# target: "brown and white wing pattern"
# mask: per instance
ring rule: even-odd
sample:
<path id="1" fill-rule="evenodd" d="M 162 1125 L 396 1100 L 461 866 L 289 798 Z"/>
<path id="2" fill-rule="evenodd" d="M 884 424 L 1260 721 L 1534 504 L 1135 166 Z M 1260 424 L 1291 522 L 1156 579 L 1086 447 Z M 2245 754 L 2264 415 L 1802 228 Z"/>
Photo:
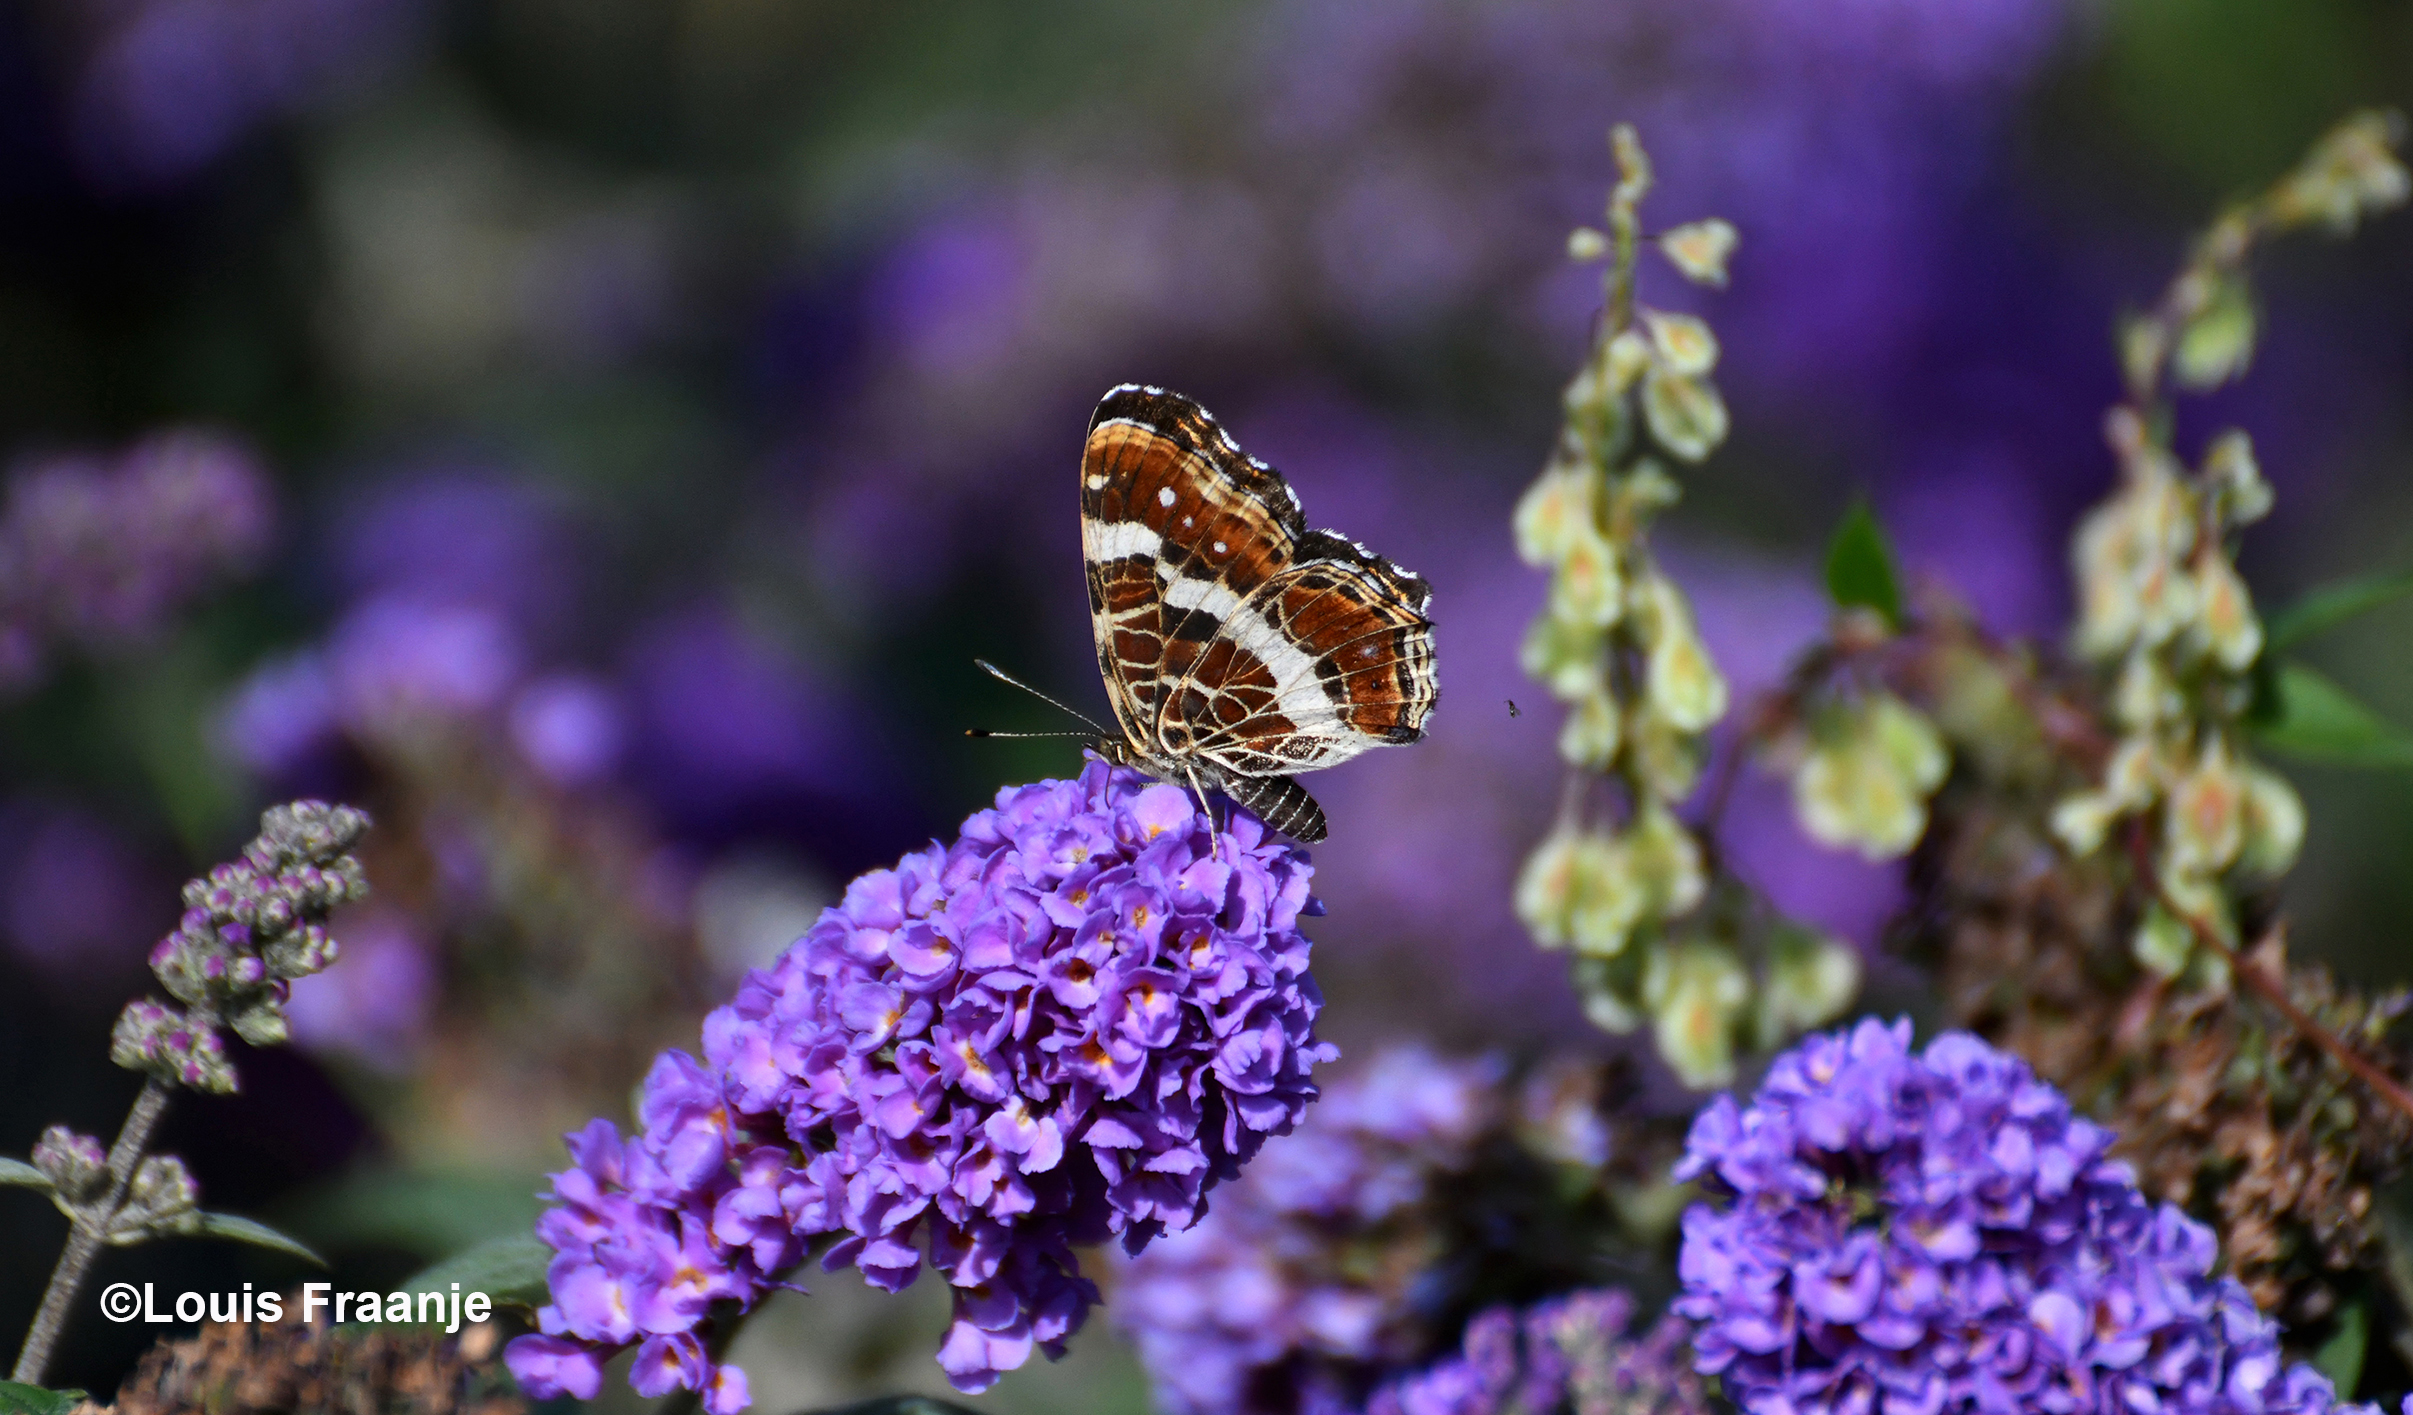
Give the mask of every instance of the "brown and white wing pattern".
<path id="1" fill-rule="evenodd" d="M 1266 666 L 1276 687 L 1272 698 L 1210 692 L 1208 683 L 1192 683 L 1168 701 L 1165 712 L 1192 728 L 1192 750 L 1239 775 L 1259 775 L 1316 769 L 1347 760 L 1373 747 L 1410 744 L 1421 737 L 1438 695 L 1427 582 L 1327 531 L 1307 536 L 1292 567 L 1253 593 L 1225 623 L 1235 665 L 1251 658 Z"/>
<path id="2" fill-rule="evenodd" d="M 1108 392 L 1092 418 L 1081 469 L 1083 545 L 1101 673 L 1128 742 L 1152 756 L 1167 750 L 1156 739 L 1166 681 L 1186 675 L 1221 622 L 1215 607 L 1245 595 L 1288 567 L 1305 526 L 1296 497 L 1274 470 L 1245 456 L 1206 412 L 1186 398 L 1157 389 L 1126 385 Z"/>
<path id="3" fill-rule="evenodd" d="M 1204 410 L 1176 393 L 1128 385 L 1109 392 L 1093 419 L 1082 466 L 1083 539 L 1100 666 L 1129 749 L 1139 758 L 1193 771 L 1225 785 L 1277 828 L 1309 841 L 1322 836 L 1322 813 L 1295 783 L 1270 779 L 1334 764 L 1375 746 L 1406 744 L 1421 737 L 1437 696 L 1428 586 L 1422 579 L 1334 533 L 1308 530 L 1296 496 L 1276 470 L 1244 454 Z"/>

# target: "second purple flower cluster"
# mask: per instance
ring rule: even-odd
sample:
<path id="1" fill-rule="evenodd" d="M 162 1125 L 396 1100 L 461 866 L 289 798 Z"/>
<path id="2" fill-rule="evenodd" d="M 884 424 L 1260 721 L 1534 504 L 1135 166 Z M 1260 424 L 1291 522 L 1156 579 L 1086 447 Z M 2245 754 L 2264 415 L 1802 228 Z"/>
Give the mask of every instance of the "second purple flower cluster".
<path id="1" fill-rule="evenodd" d="M 1748 1109 L 1722 1095 L 1696 1117 L 1678 1178 L 1705 1180 L 1729 1201 L 1695 1206 L 1684 1217 L 1677 1313 L 1694 1321 L 1698 1362 L 1749 1415 L 1936 1415 L 1940 1412 L 2160 1412 L 2164 1415 L 2324 1415 L 2337 1407 L 2330 1381 L 2307 1366 L 2284 1366 L 2276 1328 L 2234 1280 L 2209 1276 L 2217 1249 L 2212 1233 L 2174 1207 L 2149 1205 L 2124 1164 L 2105 1158 L 2114 1136 L 2081 1117 L 2024 1063 L 1965 1033 L 1947 1033 L 1914 1054 L 1909 1024 L 1865 1020 L 1849 1032 L 1814 1037 L 1777 1059 Z"/>
<path id="2" fill-rule="evenodd" d="M 625 1141 L 603 1120 L 579 1135 L 539 1234 L 556 1249 L 541 1334 L 514 1342 L 509 1363 L 533 1394 L 591 1396 L 611 1354 L 640 1345 L 632 1382 L 642 1394 L 698 1389 L 715 1415 L 746 1406 L 744 1375 L 709 1358 L 698 1330 L 715 1302 L 751 1306 L 825 1236 L 824 1267 L 855 1266 L 875 1287 L 902 1289 L 928 1261 L 953 1285 L 955 1316 L 938 1358 L 959 1389 L 981 1390 L 1040 1348 L 1055 1353 L 1098 1298 L 1071 1250 L 1119 1233 L 1128 1249 L 1198 1218 L 1205 1190 L 1298 1120 L 1315 1094 L 1309 1071 L 1333 1053 L 1312 1035 L 1319 1002 L 1298 917 L 1314 911 L 1307 860 L 1239 811 L 1219 827 L 1177 789 L 1095 761 L 1076 779 L 1008 789 L 957 838 L 860 877 L 804 938 L 704 1023 L 704 1060 L 669 1052 L 649 1074 L 640 1108 L 643 1133 Z"/>

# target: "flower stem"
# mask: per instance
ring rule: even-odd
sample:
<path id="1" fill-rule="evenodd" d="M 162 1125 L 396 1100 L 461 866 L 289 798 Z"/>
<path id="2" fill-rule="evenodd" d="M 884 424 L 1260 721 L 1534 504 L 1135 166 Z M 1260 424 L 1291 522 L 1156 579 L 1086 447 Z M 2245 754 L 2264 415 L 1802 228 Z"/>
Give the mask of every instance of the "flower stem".
<path id="1" fill-rule="evenodd" d="M 108 1156 L 110 1187 L 106 1200 L 79 1210 L 10 1379 L 28 1385 L 40 1385 L 73 1303 L 80 1291 L 171 1096 L 170 1088 L 155 1078 L 147 1080 L 130 1111 Z"/>
<path id="2" fill-rule="evenodd" d="M 2162 907 L 2185 924 L 2198 942 L 2225 960 L 2233 973 L 2307 1041 L 2316 1046 L 2397 1111 L 2413 1119 L 2413 1092 L 2312 1017 L 2290 997 L 2283 969 L 2265 968 L 2258 958 L 2240 955 L 2205 918 L 2181 906 L 2165 885 L 2150 859 L 2150 847 L 2141 831 L 2130 833 L 2131 849 L 2138 871 Z M 2265 942 L 2285 937 L 2283 921 L 2264 935 Z"/>

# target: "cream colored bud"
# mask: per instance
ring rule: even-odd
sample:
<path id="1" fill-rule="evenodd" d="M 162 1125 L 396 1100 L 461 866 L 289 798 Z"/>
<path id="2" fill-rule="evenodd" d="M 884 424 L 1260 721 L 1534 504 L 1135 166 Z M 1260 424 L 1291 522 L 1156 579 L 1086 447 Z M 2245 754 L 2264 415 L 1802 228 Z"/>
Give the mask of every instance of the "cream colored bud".
<path id="1" fill-rule="evenodd" d="M 1597 420 L 1604 405 L 1612 402 L 1624 391 L 1614 386 L 1598 360 L 1585 362 L 1569 382 L 1562 394 L 1564 408 L 1570 419 L 1578 421 Z"/>
<path id="2" fill-rule="evenodd" d="M 1688 462 L 1700 462 L 1726 438 L 1729 430 L 1728 412 L 1716 388 L 1702 377 L 1678 375 L 1662 368 L 1653 368 L 1644 380 L 1643 409 L 1653 437 L 1671 455 Z"/>
<path id="3" fill-rule="evenodd" d="M 2132 939 L 2132 953 L 2142 966 L 2164 977 L 2175 977 L 2183 972 L 2193 952 L 2196 940 L 2188 926 L 2169 912 L 2158 901 L 2149 903 Z"/>
<path id="4" fill-rule="evenodd" d="M 2357 114 L 2322 138 L 2298 169 L 2281 185 L 2275 205 L 2278 218 L 2284 223 L 2321 223 L 2340 233 L 2350 232 L 2362 216 L 2402 204 L 2413 191 L 2413 180 L 2393 151 L 2401 121 L 2391 114 L 2368 112 Z"/>
<path id="5" fill-rule="evenodd" d="M 2224 743 L 2216 736 L 2206 743 L 2192 769 L 2172 785 L 2165 800 L 2163 826 L 2163 870 L 2169 875 L 2210 877 L 2221 873 L 2235 861 L 2244 843 L 2247 782 L 2234 764 Z"/>
<path id="6" fill-rule="evenodd" d="M 2093 509 L 2082 521 L 2073 542 L 2073 564 L 2080 600 L 2076 642 L 2080 653 L 2102 660 L 2124 652 L 2136 637 L 2140 612 L 2130 567 L 2134 557 L 2135 519 L 2125 496 Z"/>
<path id="7" fill-rule="evenodd" d="M 2085 858 L 2100 849 L 2113 822 L 2124 813 L 2122 807 L 2101 792 L 2081 792 L 2065 797 L 2054 806 L 2049 819 L 2051 831 L 2073 858 Z"/>
<path id="8" fill-rule="evenodd" d="M 1622 738 L 1622 714 L 1613 696 L 1604 690 L 1586 696 L 1574 704 L 1561 728 L 1557 744 L 1561 757 L 1570 766 L 1593 771 L 1605 771 L 1614 763 Z"/>
<path id="9" fill-rule="evenodd" d="M 2130 387 L 2134 389 L 2150 389 L 2158 383 L 2160 370 L 2168 352 L 2168 342 L 2160 320 L 2134 316 L 2122 324 L 2119 333 L 2119 345 L 2123 372 Z"/>
<path id="10" fill-rule="evenodd" d="M 1728 282 L 1727 264 L 1738 240 L 1736 229 L 1724 220 L 1710 218 L 1673 228 L 1658 239 L 1659 248 L 1680 273 L 1695 283 L 1723 289 Z"/>
<path id="11" fill-rule="evenodd" d="M 1659 801 L 1673 803 L 1689 796 L 1698 780 L 1703 754 L 1700 737 L 1669 724 L 1646 699 L 1638 711 L 1632 712 L 1625 725 L 1629 758 L 1648 791 Z"/>
<path id="12" fill-rule="evenodd" d="M 2222 666 L 2232 672 L 2244 672 L 2261 652 L 2264 639 L 2262 627 L 2254 611 L 2248 589 L 2225 554 L 2216 548 L 2200 558 L 2196 571 L 2197 595 L 2200 615 L 2195 627 L 2200 646 Z"/>
<path id="13" fill-rule="evenodd" d="M 1608 508 L 1606 518 L 1610 538 L 1621 544 L 1629 543 L 1640 534 L 1651 516 L 1678 503 L 1682 489 L 1655 459 L 1641 458 L 1611 484 L 1607 494 Z"/>
<path id="14" fill-rule="evenodd" d="M 1629 875 L 1643 890 L 1646 914 L 1663 921 L 1684 915 L 1700 903 L 1706 889 L 1706 877 L 1698 841 L 1676 817 L 1659 802 L 1647 802 L 1639 808 L 1635 819 L 1620 840 L 1627 858 Z"/>
<path id="15" fill-rule="evenodd" d="M 1758 994 L 1758 1045 L 1770 1050 L 1796 1035 L 1822 1025 L 1841 1015 L 1858 991 L 1862 971 L 1858 951 L 1847 944 L 1805 929 L 1779 929 L 1771 941 L 1765 976 Z"/>
<path id="16" fill-rule="evenodd" d="M 1579 836 L 1573 860 L 1569 939 L 1577 954 L 1599 958 L 1613 957 L 1624 950 L 1651 903 L 1649 885 L 1636 877 L 1633 860 L 1623 841 L 1594 831 Z"/>
<path id="17" fill-rule="evenodd" d="M 1558 563 L 1577 528 L 1592 520 L 1598 473 L 1591 468 L 1554 459 L 1520 498 L 1511 522 L 1520 557 L 1531 566 L 1546 567 Z"/>
<path id="18" fill-rule="evenodd" d="M 1557 568 L 1551 583 L 1550 612 L 1572 623 L 1604 630 L 1620 617 L 1624 600 L 1624 578 L 1620 570 L 1618 550 L 1599 531 L 1594 521 L 1587 516 L 1566 526 Z"/>
<path id="19" fill-rule="evenodd" d="M 1537 943 L 1546 948 L 1562 948 L 1570 941 L 1570 926 L 1579 833 L 1563 826 L 1544 838 L 1522 865 L 1512 894 L 1515 912 Z"/>
<path id="20" fill-rule="evenodd" d="M 1659 366 L 1672 374 L 1683 377 L 1696 377 L 1709 373 L 1716 365 L 1720 352 L 1718 342 L 1707 324 L 1694 316 L 1646 310 L 1642 316 L 1650 334 Z"/>
<path id="21" fill-rule="evenodd" d="M 1599 627 L 1574 623 L 1547 611 L 1533 621 L 1520 648 L 1520 663 L 1527 675 L 1542 683 L 1554 697 L 1565 702 L 1576 702 L 1600 690 L 1604 682 L 1604 637 Z"/>
<path id="22" fill-rule="evenodd" d="M 2240 278 L 2226 278 L 2211 286 L 2201 309 L 2182 326 L 2170 362 L 2171 377 L 2180 387 L 2201 391 L 2216 387 L 2242 374 L 2252 359 L 2257 333 L 2257 318 L 2250 290 Z"/>
<path id="23" fill-rule="evenodd" d="M 1821 723 L 1793 780 L 1797 813 L 1806 832 L 1828 846 L 1853 848 L 1872 861 L 1894 858 L 1909 850 L 1926 830 L 1926 802 L 1948 771 L 1950 757 L 1932 723 L 1889 693 L 1872 693 L 1851 709 L 1832 713 Z"/>
<path id="24" fill-rule="evenodd" d="M 2111 714 L 2124 729 L 2132 733 L 2146 733 L 2160 725 L 2184 718 L 2188 709 L 2187 700 L 2157 655 L 2142 648 L 2130 652 L 2110 693 Z"/>
<path id="25" fill-rule="evenodd" d="M 1609 341 L 1605 356 L 1606 378 L 1612 391 L 1620 395 L 1632 389 L 1650 367 L 1650 344 L 1639 332 L 1629 329 L 1620 332 Z"/>
<path id="26" fill-rule="evenodd" d="M 2130 478 L 2119 494 L 2086 516 L 2073 543 L 2073 566 L 2078 583 L 2081 616 L 2076 638 L 2078 651 L 2099 661 L 2118 657 L 2136 643 L 2163 644 L 2195 614 L 2194 581 L 2181 564 L 2196 539 L 2195 499 L 2160 452 L 2149 451 L 2129 460 Z"/>
<path id="27" fill-rule="evenodd" d="M 1720 944 L 1697 940 L 1654 947 L 1644 970 L 1643 999 L 1652 1015 L 1654 1038 L 1660 1053 L 1684 1084 L 1699 1090 L 1732 1081 L 1735 1022 L 1750 1000 L 1750 979 L 1732 950 Z"/>
<path id="28" fill-rule="evenodd" d="M 1673 581 L 1655 572 L 1647 574 L 1635 587 L 1636 606 L 1647 647 L 1648 698 L 1658 718 L 1686 734 L 1703 732 L 1726 713 L 1729 691 L 1700 638 L 1687 599 Z"/>
<path id="29" fill-rule="evenodd" d="M 2249 435 L 2234 428 L 2219 435 L 2207 448 L 2200 471 L 2202 481 L 2223 498 L 2223 517 L 2230 526 L 2241 526 L 2261 519 L 2270 510 L 2275 497 L 2268 483 L 2262 478 Z"/>
<path id="30" fill-rule="evenodd" d="M 1596 228 L 1580 227 L 1570 233 L 1567 249 L 1570 260 L 1585 263 L 1596 262 L 1605 258 L 1609 252 L 1609 238 Z"/>
<path id="31" fill-rule="evenodd" d="M 2137 733 L 2123 740 L 2106 765 L 2103 789 L 2114 803 L 2128 810 L 2142 809 L 2158 798 L 2166 775 L 2159 746 L 2151 734 Z"/>
<path id="32" fill-rule="evenodd" d="M 2234 913 L 2226 892 L 2218 881 L 2209 877 L 2186 874 L 2165 869 L 2161 884 L 2176 914 L 2203 922 L 2224 943 L 2233 948 L 2237 942 Z"/>
<path id="33" fill-rule="evenodd" d="M 2058 802 L 2051 815 L 2050 828 L 2074 857 L 2084 858 L 2100 848 L 2112 824 L 2123 817 L 2151 805 L 2160 796 L 2162 772 L 2158 747 L 2150 733 L 2139 732 L 2125 739 L 2113 752 L 2100 790 L 2075 794 Z"/>
<path id="34" fill-rule="evenodd" d="M 2299 856 L 2306 831 L 2306 814 L 2301 798 L 2288 781 L 2276 773 L 2249 763 L 2238 768 L 2244 783 L 2244 838 L 2237 863 L 2240 868 L 2260 878 L 2275 878 L 2287 872 Z"/>

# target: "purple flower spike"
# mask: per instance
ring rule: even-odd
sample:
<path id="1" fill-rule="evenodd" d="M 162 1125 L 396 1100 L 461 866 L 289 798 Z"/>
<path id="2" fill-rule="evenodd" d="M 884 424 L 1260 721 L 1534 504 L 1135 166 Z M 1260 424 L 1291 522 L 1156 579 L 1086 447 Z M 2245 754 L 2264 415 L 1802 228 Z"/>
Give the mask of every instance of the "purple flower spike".
<path id="1" fill-rule="evenodd" d="M 1964 1033 L 1945 1034 L 1914 1054 L 1909 1023 L 1864 1021 L 1850 1031 L 1811 1037 L 1776 1060 L 1748 1108 L 1722 1096 L 1697 1116 L 1677 1178 L 1701 1180 L 1727 1203 L 1694 1205 L 1684 1217 L 1677 1313 L 1696 1322 L 1695 1360 L 1748 1415 L 1942 1415 L 2023 1411 L 2117 1415 L 2323 1415 L 2340 1410 L 2329 1381 L 2308 1367 L 2283 1368 L 2277 1330 L 2233 1279 L 2209 1276 L 2217 1248 L 2210 1232 L 2170 1205 L 2150 1206 L 2125 1165 L 2105 1158 L 2112 1136 L 2081 1117 L 2022 1061 Z"/>
<path id="2" fill-rule="evenodd" d="M 1199 1219 L 1207 1190 L 1296 1123 L 1316 1094 L 1309 1071 L 1334 1053 L 1312 1034 L 1320 1002 L 1296 920 L 1311 909 L 1308 860 L 1241 811 L 1219 829 L 1179 790 L 1094 760 L 1077 779 L 1007 789 L 948 846 L 935 845 L 859 879 L 769 971 L 757 971 L 703 1024 L 703 1059 L 667 1053 L 648 1075 L 631 1138 L 600 1119 L 576 1136 L 537 1235 L 556 1250 L 538 1336 L 514 1341 L 507 1359 L 532 1394 L 578 1393 L 602 1360 L 640 1346 L 631 1379 L 642 1393 L 697 1389 L 715 1415 L 745 1407 L 744 1374 L 711 1361 L 699 1331 L 714 1303 L 754 1304 L 816 1247 L 826 1269 L 848 1266 L 892 1292 L 932 1266 L 954 1289 L 954 1317 L 938 1359 L 957 1388 L 978 1392 L 1040 1350 L 1055 1356 L 1098 1299 L 1072 1250 L 1117 1234 L 1130 1251 Z"/>

